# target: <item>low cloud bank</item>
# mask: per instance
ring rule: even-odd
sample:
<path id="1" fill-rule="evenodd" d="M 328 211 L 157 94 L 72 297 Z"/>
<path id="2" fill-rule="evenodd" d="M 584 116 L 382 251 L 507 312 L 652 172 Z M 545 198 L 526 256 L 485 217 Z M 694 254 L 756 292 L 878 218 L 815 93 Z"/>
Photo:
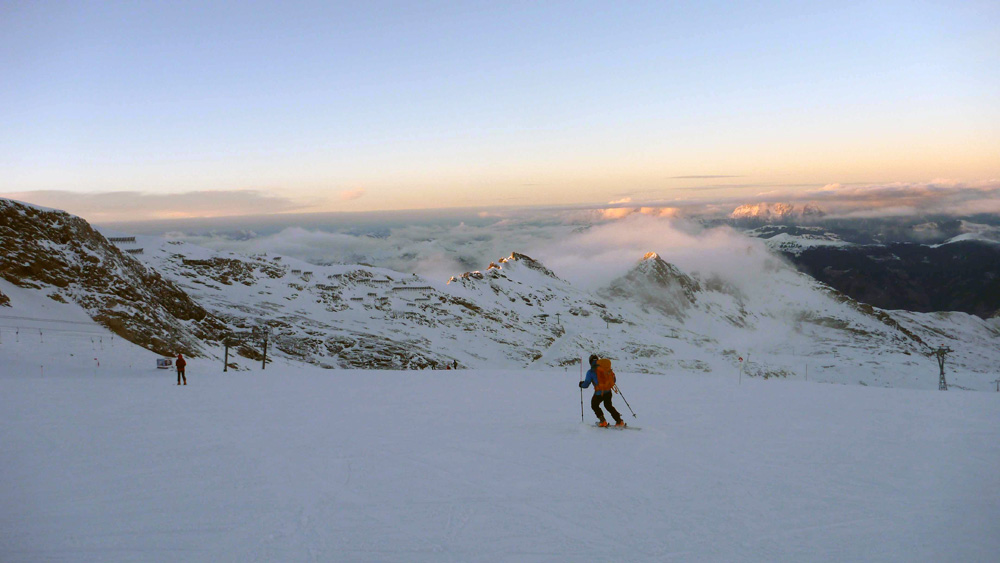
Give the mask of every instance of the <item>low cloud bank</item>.
<path id="1" fill-rule="evenodd" d="M 261 252 L 291 256 L 317 264 L 350 264 L 365 263 L 406 273 L 415 273 L 434 279 L 444 279 L 467 271 L 485 269 L 489 263 L 514 251 L 527 253 L 541 241 L 568 234 L 574 227 L 570 225 L 527 222 L 505 218 L 497 218 L 484 225 L 471 225 L 464 222 L 397 226 L 383 229 L 365 229 L 349 228 L 345 231 L 289 227 L 272 234 L 260 235 L 245 232 L 213 233 L 192 235 L 179 232 L 169 233 L 170 237 L 215 249 L 247 253 Z"/>
<path id="2" fill-rule="evenodd" d="M 726 227 L 705 229 L 695 223 L 668 219 L 659 214 L 634 213 L 619 219 L 610 219 L 603 212 L 550 212 L 528 217 L 491 217 L 491 221 L 473 225 L 466 222 L 399 226 L 393 228 L 344 232 L 289 227 L 275 233 L 260 235 L 247 231 L 193 235 L 172 232 L 169 236 L 215 249 L 247 253 L 263 252 L 291 256 L 317 264 L 351 264 L 364 263 L 439 280 L 468 271 L 485 270 L 489 263 L 516 251 L 537 258 L 562 278 L 584 289 L 598 289 L 633 268 L 647 252 L 655 252 L 686 272 L 717 276 L 739 287 L 741 279 L 763 268 L 768 254 L 759 240 L 749 238 Z"/>
<path id="3" fill-rule="evenodd" d="M 761 241 L 747 237 L 727 227 L 705 229 L 694 223 L 667 219 L 657 216 L 635 213 L 621 220 L 599 224 L 575 233 L 571 236 L 539 245 L 536 257 L 561 276 L 575 284 L 588 289 L 602 287 L 634 267 L 647 252 L 656 252 L 663 259 L 678 266 L 683 272 L 718 277 L 741 288 L 746 277 L 765 268 L 767 260 L 772 260 Z"/>

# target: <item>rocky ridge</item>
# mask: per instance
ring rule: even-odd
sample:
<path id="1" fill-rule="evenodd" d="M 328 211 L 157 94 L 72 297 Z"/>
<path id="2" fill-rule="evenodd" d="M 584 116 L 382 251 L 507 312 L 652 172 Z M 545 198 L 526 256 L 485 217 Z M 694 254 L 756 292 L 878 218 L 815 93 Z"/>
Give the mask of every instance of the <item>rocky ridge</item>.
<path id="1" fill-rule="evenodd" d="M 224 328 L 219 322 L 175 284 L 118 249 L 84 220 L 61 211 L 49 210 L 0 198 L 0 277 L 20 287 L 38 290 L 56 300 L 71 300 L 82 306 L 96 321 L 127 340 L 164 355 L 182 352 L 196 356 L 203 352 L 205 344 L 215 341 Z"/>

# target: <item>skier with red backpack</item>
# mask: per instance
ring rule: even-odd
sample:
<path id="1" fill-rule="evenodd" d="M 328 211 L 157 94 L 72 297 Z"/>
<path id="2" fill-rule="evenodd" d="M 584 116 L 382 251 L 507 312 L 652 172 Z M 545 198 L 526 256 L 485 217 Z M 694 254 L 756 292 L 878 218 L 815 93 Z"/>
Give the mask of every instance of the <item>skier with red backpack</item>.
<path id="1" fill-rule="evenodd" d="M 586 388 L 593 384 L 595 388 L 591 403 L 592 408 L 599 420 L 598 426 L 605 427 L 609 426 L 600 407 L 602 403 L 614 419 L 617 427 L 625 427 L 626 425 L 618 411 L 612 406 L 612 392 L 616 382 L 615 375 L 608 359 L 602 359 L 593 354 L 589 358 L 590 367 L 584 380 L 579 383 L 580 388 Z"/>

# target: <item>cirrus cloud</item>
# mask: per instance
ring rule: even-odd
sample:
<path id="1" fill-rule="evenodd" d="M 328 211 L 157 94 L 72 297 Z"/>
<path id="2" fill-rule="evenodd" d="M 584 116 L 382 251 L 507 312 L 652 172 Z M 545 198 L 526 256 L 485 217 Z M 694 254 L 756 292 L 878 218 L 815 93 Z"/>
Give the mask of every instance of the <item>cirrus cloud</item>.
<path id="1" fill-rule="evenodd" d="M 362 188 L 350 190 L 342 190 L 339 195 L 340 199 L 343 201 L 350 201 L 359 199 L 366 195 L 366 190 Z"/>

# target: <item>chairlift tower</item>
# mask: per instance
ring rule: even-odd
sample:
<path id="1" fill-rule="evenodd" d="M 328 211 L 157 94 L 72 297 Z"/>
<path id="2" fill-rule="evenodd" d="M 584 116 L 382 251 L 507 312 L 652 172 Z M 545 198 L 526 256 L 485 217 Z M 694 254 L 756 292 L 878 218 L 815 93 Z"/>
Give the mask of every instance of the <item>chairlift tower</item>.
<path id="1" fill-rule="evenodd" d="M 225 350 L 224 357 L 224 372 L 228 372 L 229 358 L 229 348 L 244 344 L 252 339 L 252 333 L 247 331 L 239 331 L 227 334 L 223 340 Z"/>
<path id="2" fill-rule="evenodd" d="M 936 356 L 939 364 L 940 371 L 939 390 L 947 391 L 948 387 L 946 381 L 944 368 L 946 356 L 953 351 L 953 350 L 946 346 L 942 346 L 930 354 Z"/>
<path id="3" fill-rule="evenodd" d="M 271 334 L 271 328 L 262 321 L 260 325 L 252 328 L 252 334 L 262 346 L 262 370 L 266 370 L 267 354 L 268 341 Z"/>

